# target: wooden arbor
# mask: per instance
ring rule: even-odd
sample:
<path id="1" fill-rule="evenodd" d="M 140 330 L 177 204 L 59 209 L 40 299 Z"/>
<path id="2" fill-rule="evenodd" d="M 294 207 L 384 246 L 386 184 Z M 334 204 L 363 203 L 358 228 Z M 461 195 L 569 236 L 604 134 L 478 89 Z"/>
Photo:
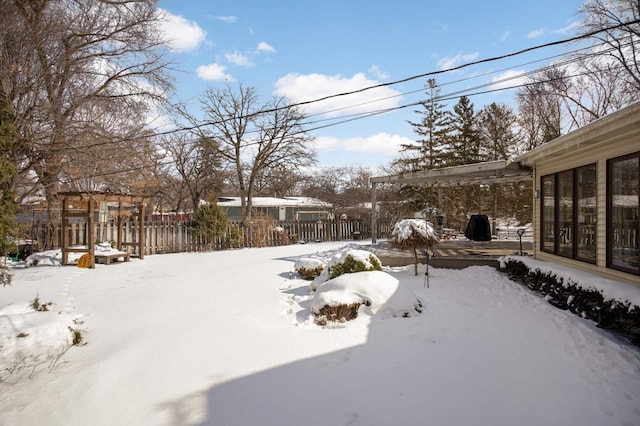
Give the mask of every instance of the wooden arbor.
<path id="1" fill-rule="evenodd" d="M 121 251 L 125 251 L 130 246 L 136 247 L 140 259 L 144 259 L 145 239 L 144 221 L 145 217 L 145 209 L 150 200 L 146 197 L 112 193 L 94 192 L 60 192 L 57 197 L 61 202 L 62 236 L 62 265 L 69 265 L 69 252 L 89 253 L 91 258 L 90 268 L 95 267 L 95 224 L 102 207 L 108 204 L 117 204 L 117 231 L 116 248 Z M 70 247 L 69 241 L 71 219 L 83 220 L 86 224 L 86 245 Z M 139 221 L 138 237 L 136 242 L 125 242 L 123 238 L 123 226 L 125 217 L 130 216 L 133 210 L 137 216 Z"/>

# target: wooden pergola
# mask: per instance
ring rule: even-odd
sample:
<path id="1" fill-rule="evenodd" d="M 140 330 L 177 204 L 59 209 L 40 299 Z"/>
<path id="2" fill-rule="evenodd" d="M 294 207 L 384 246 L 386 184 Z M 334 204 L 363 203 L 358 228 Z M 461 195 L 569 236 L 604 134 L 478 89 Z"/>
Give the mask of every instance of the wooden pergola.
<path id="1" fill-rule="evenodd" d="M 69 265 L 69 253 L 77 252 L 90 254 L 91 260 L 90 267 L 95 268 L 95 237 L 94 224 L 102 203 L 117 203 L 117 219 L 118 223 L 116 244 L 116 248 L 121 251 L 125 251 L 130 246 L 136 248 L 140 259 L 144 258 L 145 239 L 144 224 L 146 206 L 151 200 L 147 197 L 114 193 L 96 192 L 61 192 L 56 195 L 61 203 L 62 231 L 62 265 Z M 70 218 L 79 218 L 86 220 L 87 245 L 82 247 L 69 247 Z M 123 226 L 125 217 L 131 216 L 132 209 L 136 212 L 139 222 L 139 234 L 136 242 L 124 242 L 123 237 Z"/>
<path id="2" fill-rule="evenodd" d="M 532 180 L 533 173 L 532 168 L 523 165 L 518 162 L 504 160 L 493 161 L 412 172 L 408 172 L 395 175 L 382 176 L 370 178 L 372 199 L 371 226 L 372 240 L 375 244 L 377 237 L 376 199 L 377 183 L 389 183 L 419 185 L 430 185 L 440 187 L 463 186 L 467 185 L 488 184 L 528 181 Z"/>

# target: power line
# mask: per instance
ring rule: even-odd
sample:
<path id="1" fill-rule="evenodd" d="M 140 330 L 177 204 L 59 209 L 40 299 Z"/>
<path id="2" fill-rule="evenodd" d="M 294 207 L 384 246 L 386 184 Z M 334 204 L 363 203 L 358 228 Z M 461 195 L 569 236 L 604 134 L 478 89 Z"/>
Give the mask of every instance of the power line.
<path id="1" fill-rule="evenodd" d="M 585 57 L 602 55 L 614 49 L 610 48 L 605 50 L 592 53 L 579 57 L 575 57 L 540 68 L 505 78 L 451 92 L 440 96 L 437 100 L 451 100 L 463 95 L 473 96 L 513 89 L 526 86 L 526 83 L 513 86 L 509 86 L 480 92 L 468 93 L 471 91 L 544 72 L 544 71 L 568 65 Z M 373 110 L 330 118 L 326 118 L 308 121 L 299 125 L 304 128 L 293 134 L 299 134 L 336 126 L 354 121 L 388 113 L 414 106 L 418 106 L 427 100 L 420 100 L 411 103 L 377 110 Z M 524 66 L 576 53 L 587 48 L 580 48 L 564 54 L 555 55 L 487 73 L 443 83 L 437 85 L 441 88 L 452 84 L 484 77 L 517 67 Z M 184 128 L 164 132 L 157 132 L 131 139 L 124 137 L 119 138 L 118 142 L 113 140 L 95 143 L 83 148 L 94 148 L 99 146 L 116 144 L 139 139 L 145 139 L 150 140 L 154 137 L 166 133 L 176 133 L 188 131 Z M 340 111 L 377 102 L 418 92 L 422 92 L 425 88 L 396 95 L 325 111 L 306 116 L 307 118 L 321 116 L 333 112 Z M 200 138 L 183 141 L 181 143 L 196 143 Z M 206 128 L 206 124 L 193 126 L 192 129 Z M 324 122 L 333 122 L 308 128 L 304 126 L 312 126 Z M 572 78 L 582 74 L 567 75 L 566 78 Z M 257 130 L 247 130 L 247 134 L 258 132 Z M 254 145 L 260 142 L 247 142 L 247 145 Z M 114 150 L 121 149 L 117 145 Z M 207 137 L 215 138 L 214 134 Z M 64 151 L 65 147 L 59 150 Z"/>
<path id="2" fill-rule="evenodd" d="M 610 31 L 634 24 L 640 23 L 640 19 L 639 19 L 615 25 L 576 36 L 530 47 L 506 54 L 483 59 L 440 70 L 415 75 L 389 82 L 381 83 L 350 91 L 325 96 L 306 101 L 302 101 L 278 107 L 264 109 L 240 116 L 214 122 L 205 122 L 189 126 L 185 126 L 180 128 L 158 132 L 154 132 L 154 136 L 164 136 L 186 131 L 193 131 L 207 126 L 211 126 L 235 119 L 246 119 L 261 115 L 320 102 L 331 99 L 360 93 L 378 88 L 391 86 L 422 78 L 443 74 L 459 70 L 476 65 L 492 62 L 521 55 L 529 52 L 545 48 L 569 43 L 588 38 L 600 33 Z M 334 110 L 318 113 L 314 115 L 323 115 Z M 354 106 L 343 107 L 346 109 Z M 419 92 L 418 90 L 409 93 Z M 336 110 L 342 110 L 342 108 Z"/>
<path id="3" fill-rule="evenodd" d="M 620 27 L 639 23 L 640 19 L 633 21 L 565 39 L 531 47 L 507 54 L 480 60 L 445 69 L 412 76 L 399 80 L 374 85 L 352 91 L 335 94 L 308 101 L 300 102 L 280 107 L 262 110 L 243 116 L 234 118 L 250 118 L 258 115 L 310 104 L 330 99 L 363 92 L 377 88 L 390 86 L 421 78 L 437 75 L 458 70 L 475 65 L 496 61 L 515 56 L 539 49 L 581 40 L 602 32 L 614 30 Z M 426 101 L 418 101 L 394 107 L 354 114 L 349 116 L 341 116 L 334 119 L 324 119 L 307 122 L 305 126 L 332 120 L 341 120 L 335 122 L 299 131 L 293 134 L 304 133 L 334 126 L 419 105 Z M 501 80 L 464 89 L 441 96 L 439 100 L 450 100 L 461 94 L 484 87 L 541 72 L 545 69 L 566 65 L 578 59 L 572 59 L 553 65 Z M 154 132 L 128 140 L 147 139 L 194 130 L 222 123 L 227 120 L 217 122 L 207 122 L 188 127 L 159 132 Z M 147 169 L 150 166 L 142 166 L 129 169 L 89 175 L 84 177 L 98 177 Z M 392 97 L 388 97 L 314 114 L 309 117 L 312 117 L 384 100 Z M 512 86 L 467 94 L 467 96 L 473 96 L 521 87 L 527 84 Z M 446 85 L 501 72 L 495 71 L 483 75 L 471 77 L 442 84 Z M 172 164 L 173 160 L 157 162 L 155 166 L 164 166 Z M 565 55 L 557 55 L 524 64 L 526 65 Z M 422 89 L 392 96 L 401 96 L 422 91 Z M 103 142 L 94 145 L 109 144 L 109 142 Z M 250 145 L 258 143 L 246 142 Z M 591 55 L 603 54 L 598 52 Z M 582 48 L 573 52 L 586 49 Z M 192 143 L 200 139 L 194 139 Z M 566 76 L 570 78 L 574 76 Z"/>
<path id="4" fill-rule="evenodd" d="M 540 49 L 568 43 L 588 38 L 600 33 L 617 29 L 634 24 L 640 23 L 640 18 L 636 20 L 608 27 L 565 39 L 534 46 L 506 54 L 474 61 L 449 68 L 443 70 L 433 71 L 421 74 L 415 75 L 402 79 L 370 86 L 359 89 L 326 96 L 307 101 L 298 102 L 290 105 L 287 107 L 296 107 L 311 104 L 338 97 L 346 96 L 378 88 L 390 86 L 418 79 L 455 71 L 476 65 L 495 61 L 517 56 Z M 286 107 L 281 107 L 261 111 L 264 113 L 274 112 Z"/>

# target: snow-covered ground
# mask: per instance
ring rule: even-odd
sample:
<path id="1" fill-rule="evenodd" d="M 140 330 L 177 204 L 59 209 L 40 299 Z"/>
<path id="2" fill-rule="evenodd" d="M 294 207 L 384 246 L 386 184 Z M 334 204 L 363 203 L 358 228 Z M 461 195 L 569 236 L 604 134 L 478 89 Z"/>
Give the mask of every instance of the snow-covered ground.
<path id="1" fill-rule="evenodd" d="M 0 289 L 0 362 L 4 367 L 0 389 L 0 425 L 423 425 L 640 425 L 640 350 L 577 316 L 561 311 L 489 267 L 449 270 L 429 268 L 430 288 L 424 286 L 425 275 L 414 276 L 413 267 L 385 269 L 405 290 L 416 295 L 422 303 L 422 313 L 405 318 L 383 315 L 362 305 L 358 319 L 325 327 L 316 326 L 311 315 L 310 283 L 291 274 L 295 261 L 302 258 L 330 258 L 344 246 L 337 242 L 215 252 L 148 256 L 140 260 L 89 269 L 48 266 L 16 269 L 13 285 Z M 65 350 L 72 336 L 69 328 L 80 331 L 86 344 Z M 37 295 L 40 304 L 52 303 L 48 312 L 33 312 L 28 305 Z M 49 362 L 33 357 L 49 346 Z M 8 375 L 6 366 L 16 369 Z M 58 326 L 47 330 L 43 324 Z"/>

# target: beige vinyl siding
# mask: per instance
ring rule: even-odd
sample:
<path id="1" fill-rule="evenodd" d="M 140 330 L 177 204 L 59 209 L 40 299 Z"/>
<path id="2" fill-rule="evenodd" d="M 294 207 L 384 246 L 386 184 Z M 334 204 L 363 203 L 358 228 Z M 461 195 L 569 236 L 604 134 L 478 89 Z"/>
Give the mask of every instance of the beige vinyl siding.
<path id="1" fill-rule="evenodd" d="M 597 172 L 597 220 L 596 224 L 597 246 L 596 265 L 540 251 L 541 231 L 541 197 L 536 198 L 534 215 L 535 225 L 535 243 L 534 254 L 539 260 L 551 261 L 589 272 L 594 272 L 610 278 L 640 286 L 640 277 L 606 268 L 607 243 L 606 228 L 607 220 L 606 216 L 607 160 L 613 158 L 640 151 L 640 140 L 631 141 L 627 138 L 609 139 L 602 143 L 564 152 L 549 158 L 539 159 L 535 166 L 534 181 L 534 190 L 541 194 L 540 179 L 543 176 L 596 163 Z"/>
<path id="2" fill-rule="evenodd" d="M 607 170 L 607 160 L 601 157 L 600 158 L 597 163 L 597 258 L 596 266 L 599 270 L 606 271 L 607 245 L 606 230 L 607 226 L 606 207 Z"/>

